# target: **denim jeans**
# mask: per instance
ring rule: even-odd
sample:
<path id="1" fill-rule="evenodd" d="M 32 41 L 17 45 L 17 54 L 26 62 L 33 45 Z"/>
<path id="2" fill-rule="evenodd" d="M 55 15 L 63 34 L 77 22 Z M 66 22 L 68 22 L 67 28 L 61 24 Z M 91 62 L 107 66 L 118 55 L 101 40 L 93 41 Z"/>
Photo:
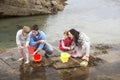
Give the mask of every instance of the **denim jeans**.
<path id="1" fill-rule="evenodd" d="M 46 53 L 50 55 L 53 53 L 53 48 L 50 44 L 46 43 L 45 44 L 43 48 L 43 51 L 44 49 Z"/>
<path id="2" fill-rule="evenodd" d="M 45 53 L 48 53 L 46 54 L 51 55 L 53 52 L 53 48 L 49 43 L 45 43 L 43 48 L 41 49 L 45 51 Z M 38 48 L 40 44 L 38 44 L 35 46 L 35 50 L 34 51 L 38 49 L 36 48 Z"/>

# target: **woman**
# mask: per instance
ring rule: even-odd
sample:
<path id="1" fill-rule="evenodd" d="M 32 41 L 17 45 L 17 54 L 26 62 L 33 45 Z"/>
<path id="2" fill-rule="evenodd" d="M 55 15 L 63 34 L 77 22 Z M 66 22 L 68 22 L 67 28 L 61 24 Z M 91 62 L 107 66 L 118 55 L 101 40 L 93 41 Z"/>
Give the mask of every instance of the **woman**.
<path id="1" fill-rule="evenodd" d="M 74 48 L 71 52 L 71 56 L 74 57 L 82 57 L 83 60 L 89 61 L 90 47 L 90 43 L 89 39 L 85 33 L 79 32 L 78 31 L 74 29 L 70 29 L 68 33 L 69 33 L 69 38 L 70 36 L 73 40 L 72 46 L 73 45 L 74 45 L 73 48 Z"/>

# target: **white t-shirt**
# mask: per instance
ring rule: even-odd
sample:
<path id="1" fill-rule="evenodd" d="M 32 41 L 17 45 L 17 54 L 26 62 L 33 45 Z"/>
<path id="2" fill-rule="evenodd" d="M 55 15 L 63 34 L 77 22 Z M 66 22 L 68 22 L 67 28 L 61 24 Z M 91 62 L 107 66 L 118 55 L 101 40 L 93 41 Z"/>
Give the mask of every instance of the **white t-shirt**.
<path id="1" fill-rule="evenodd" d="M 21 29 L 17 32 L 16 37 L 16 44 L 19 45 L 28 46 L 29 44 L 29 38 L 30 40 L 29 34 L 27 35 L 23 35 L 22 31 L 23 33 L 23 30 Z"/>
<path id="2" fill-rule="evenodd" d="M 80 37 L 78 38 L 83 40 L 81 41 L 89 42 L 90 41 L 89 37 L 85 34 L 86 33 L 80 32 L 80 36 L 79 34 Z"/>

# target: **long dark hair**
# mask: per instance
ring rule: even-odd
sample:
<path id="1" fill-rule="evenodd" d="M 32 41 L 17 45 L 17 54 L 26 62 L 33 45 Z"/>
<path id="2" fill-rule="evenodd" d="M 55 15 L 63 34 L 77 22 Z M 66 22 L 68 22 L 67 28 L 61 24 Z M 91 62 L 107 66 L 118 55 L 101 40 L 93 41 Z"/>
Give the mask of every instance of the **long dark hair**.
<path id="1" fill-rule="evenodd" d="M 78 46 L 78 42 L 79 36 L 80 33 L 76 30 L 74 29 L 70 29 L 69 32 L 75 37 L 73 39 L 76 45 L 77 46 Z"/>

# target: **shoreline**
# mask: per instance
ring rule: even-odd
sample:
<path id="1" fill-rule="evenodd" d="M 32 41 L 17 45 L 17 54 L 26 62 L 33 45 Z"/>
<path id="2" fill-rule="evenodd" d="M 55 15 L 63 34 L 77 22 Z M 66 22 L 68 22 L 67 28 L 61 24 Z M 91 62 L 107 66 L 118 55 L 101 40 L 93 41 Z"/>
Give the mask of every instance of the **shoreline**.
<path id="1" fill-rule="evenodd" d="M 120 43 L 101 43 L 95 44 L 97 43 L 92 43 L 90 46 L 90 50 L 91 50 L 95 47 L 103 47 L 108 48 L 108 49 L 113 47 L 114 48 L 116 47 L 114 46 L 120 47 Z M 2 51 L 2 53 L 13 49 L 17 49 L 17 47 L 7 48 L 1 47 L 0 50 L 0 54 Z M 57 45 L 56 47 L 58 47 Z M 119 49 L 118 48 L 118 50 L 119 50 Z"/>
<path id="2" fill-rule="evenodd" d="M 17 59 L 19 59 L 19 55 L 16 52 L 17 48 L 13 48 L 1 53 L 0 54 L 0 58 L 1 66 L 0 70 L 2 73 L 1 72 L 0 76 L 3 75 L 1 78 L 2 79 L 9 80 L 10 78 L 13 79 L 13 78 L 19 80 L 18 76 L 19 77 L 29 79 L 26 75 L 33 73 L 35 74 L 31 75 L 28 76 L 32 77 L 36 77 L 34 78 L 37 79 L 41 78 L 41 75 L 33 75 L 36 74 L 48 74 L 47 76 L 43 75 L 45 77 L 43 78 L 50 77 L 50 80 L 58 80 L 63 79 L 67 80 L 72 78 L 72 80 L 91 80 L 99 79 L 99 80 L 103 79 L 106 80 L 118 80 L 120 77 L 116 74 L 120 74 L 120 68 L 119 70 L 120 64 L 120 57 L 119 59 L 120 54 L 117 54 L 120 52 L 119 47 L 120 49 L 120 45 L 118 44 L 110 45 L 96 44 L 91 46 L 91 54 L 89 63 L 88 67 L 79 67 L 77 63 L 76 65 L 78 66 L 74 66 L 75 65 L 74 60 L 72 63 L 73 64 L 71 67 L 63 66 L 66 65 L 70 65 L 68 64 L 62 64 L 59 61 L 58 64 L 60 63 L 63 67 L 66 67 L 62 69 L 62 68 L 58 66 L 58 69 L 56 69 L 53 67 L 55 63 L 56 64 L 58 63 L 55 61 L 55 57 L 59 57 L 57 54 L 57 56 L 55 55 L 51 56 L 51 60 L 53 61 L 50 61 L 44 58 L 44 55 L 43 57 L 44 61 L 41 62 L 41 64 L 34 63 L 31 60 L 29 65 L 25 65 L 24 62 L 24 61 L 17 62 Z M 76 60 L 81 60 L 78 58 L 76 58 Z M 35 70 L 36 71 L 31 70 L 31 68 Z M 5 70 L 8 73 L 4 73 Z M 71 63 L 71 59 L 69 63 L 71 64 Z M 25 74 L 23 75 L 18 75 L 20 74 Z M 56 50 L 55 53 L 58 53 Z M 57 77 L 55 76 L 53 75 L 57 75 Z M 45 71 L 43 70 L 44 68 L 45 70 Z M 15 74 L 15 76 L 12 75 Z M 8 76 L 5 75 L 7 74 Z M 105 76 L 100 76 L 103 75 Z M 36 69 L 37 67 L 37 71 Z M 27 72 L 26 70 L 27 68 Z M 51 72 L 52 70 L 52 74 Z M 115 56 L 116 55 L 118 56 Z M 97 76 L 94 76 L 95 75 Z M 57 79 L 54 79 L 55 78 Z"/>
<path id="3" fill-rule="evenodd" d="M 95 50 L 95 48 L 99 50 L 112 49 L 114 50 L 115 49 L 119 50 L 120 46 L 120 43 L 111 44 L 107 43 L 102 43 L 96 44 L 94 43 L 90 45 L 90 48 L 91 52 L 89 53 L 93 53 L 93 50 Z M 8 48 L 0 47 L 0 54 L 1 54 L 7 51 L 11 51 L 13 49 L 17 49 L 17 47 Z M 57 47 L 59 46 L 54 46 Z M 103 52 L 104 54 L 104 51 Z"/>

